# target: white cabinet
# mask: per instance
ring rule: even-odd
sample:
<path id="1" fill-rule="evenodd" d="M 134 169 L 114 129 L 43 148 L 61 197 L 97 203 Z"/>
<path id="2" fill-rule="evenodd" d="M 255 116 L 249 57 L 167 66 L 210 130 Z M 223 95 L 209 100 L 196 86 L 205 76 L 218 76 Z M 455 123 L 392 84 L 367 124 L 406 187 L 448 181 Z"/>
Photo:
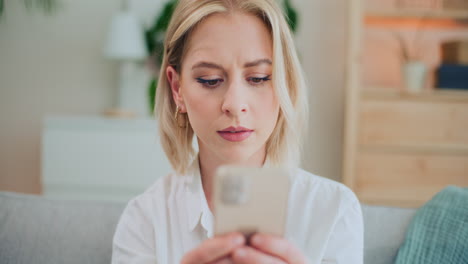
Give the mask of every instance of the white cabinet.
<path id="1" fill-rule="evenodd" d="M 141 193 L 153 184 L 156 180 L 172 171 L 171 167 L 160 145 L 156 120 L 150 119 L 112 119 L 101 117 L 62 117 L 57 116 L 45 118 L 44 122 L 42 140 L 42 174 L 43 192 L 45 196 L 66 199 L 119 201 L 124 202 Z"/>

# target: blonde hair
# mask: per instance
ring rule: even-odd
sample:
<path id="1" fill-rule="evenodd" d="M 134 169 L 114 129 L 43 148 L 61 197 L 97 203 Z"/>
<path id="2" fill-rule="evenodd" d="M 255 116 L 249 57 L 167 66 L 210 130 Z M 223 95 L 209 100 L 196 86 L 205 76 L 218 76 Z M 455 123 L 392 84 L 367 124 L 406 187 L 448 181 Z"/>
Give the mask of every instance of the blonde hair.
<path id="1" fill-rule="evenodd" d="M 214 13 L 230 13 L 238 11 L 257 16 L 263 21 L 271 33 L 273 44 L 273 67 L 272 78 L 274 89 L 280 105 L 280 110 L 276 126 L 266 143 L 267 157 L 273 166 L 298 166 L 300 158 L 301 146 L 301 139 L 307 126 L 307 104 L 306 87 L 301 67 L 296 52 L 290 30 L 282 12 L 274 0 L 180 0 L 172 16 L 166 35 L 164 50 L 164 55 L 157 88 L 155 113 L 158 120 L 161 143 L 168 158 L 175 171 L 179 174 L 185 174 L 196 154 L 193 148 L 192 143 L 194 132 L 188 120 L 181 127 L 180 120 L 175 119 L 176 105 L 172 96 L 172 91 L 166 75 L 166 67 L 173 66 L 180 74 L 182 62 L 190 35 L 199 22 Z"/>

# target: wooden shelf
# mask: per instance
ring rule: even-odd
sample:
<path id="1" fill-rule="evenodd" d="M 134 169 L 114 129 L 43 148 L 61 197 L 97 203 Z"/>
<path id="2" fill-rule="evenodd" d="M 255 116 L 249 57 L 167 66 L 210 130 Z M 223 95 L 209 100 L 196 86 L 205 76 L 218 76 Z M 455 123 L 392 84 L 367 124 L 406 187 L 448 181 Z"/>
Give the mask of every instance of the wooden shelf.
<path id="1" fill-rule="evenodd" d="M 419 93 L 410 93 L 406 91 L 400 89 L 394 88 L 375 87 L 373 88 L 363 88 L 361 94 L 363 99 L 386 100 L 407 100 L 434 101 L 440 101 L 463 102 L 468 102 L 468 90 L 442 89 L 438 89 L 423 91 Z"/>
<path id="2" fill-rule="evenodd" d="M 428 199 L 420 199 L 422 200 L 414 199 L 394 199 L 390 198 L 386 199 L 381 197 L 378 195 L 373 195 L 375 196 L 369 195 L 361 194 L 357 192 L 358 199 L 363 203 L 369 205 L 378 206 L 382 206 L 382 205 L 390 207 L 412 208 L 411 209 L 420 207 L 426 203 Z"/>
<path id="3" fill-rule="evenodd" d="M 428 198 L 424 199 L 409 199 L 387 198 L 382 198 L 381 195 L 368 195 L 357 192 L 358 199 L 363 203 L 368 205 L 381 206 L 383 205 L 391 207 L 412 208 L 418 208 L 425 204 L 429 199 Z"/>
<path id="4" fill-rule="evenodd" d="M 362 202 L 369 204 L 406 207 L 419 207 L 427 201 L 436 193 L 448 185 L 468 186 L 468 109 L 468 90 L 434 88 L 411 94 L 401 87 L 386 87 L 375 85 L 366 85 L 363 70 L 379 62 L 363 61 L 364 53 L 375 56 L 377 51 L 365 46 L 367 40 L 386 41 L 379 35 L 382 31 L 387 33 L 400 32 L 406 37 L 406 31 L 416 32 L 422 30 L 433 32 L 468 32 L 468 9 L 448 10 L 397 9 L 389 4 L 379 4 L 372 1 L 350 0 L 349 25 L 350 38 L 348 47 L 345 125 L 343 172 L 343 182 L 353 190 Z M 390 67 L 382 69 L 372 69 L 372 71 L 395 69 Z"/>
<path id="5" fill-rule="evenodd" d="M 468 156 L 468 145 L 454 144 L 400 144 L 396 145 L 378 144 L 365 144 L 360 146 L 363 153 L 390 153 L 423 154 L 428 155 L 432 154 L 437 155 L 451 155 Z"/>
<path id="6" fill-rule="evenodd" d="M 468 10 L 429 10 L 407 9 L 401 10 L 387 10 L 383 11 L 377 10 L 369 10 L 364 12 L 366 16 L 378 17 L 397 18 L 411 18 L 418 17 L 432 19 L 453 19 L 468 20 Z"/>

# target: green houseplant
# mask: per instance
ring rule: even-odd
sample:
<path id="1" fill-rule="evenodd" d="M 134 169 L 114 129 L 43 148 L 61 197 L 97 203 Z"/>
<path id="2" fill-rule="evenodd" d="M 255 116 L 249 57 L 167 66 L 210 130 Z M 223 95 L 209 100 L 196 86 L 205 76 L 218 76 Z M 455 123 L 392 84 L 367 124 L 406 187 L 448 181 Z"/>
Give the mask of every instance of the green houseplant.
<path id="1" fill-rule="evenodd" d="M 155 97 L 158 80 L 156 74 L 159 70 L 160 66 L 162 62 L 164 46 L 163 47 L 164 40 L 164 36 L 172 15 L 177 3 L 177 0 L 169 0 L 164 6 L 160 13 L 156 17 L 152 26 L 145 31 L 145 35 L 146 43 L 150 56 L 148 59 L 148 63 L 151 71 L 153 73 L 153 77 L 149 85 L 148 91 L 148 95 L 150 110 L 151 114 L 154 111 Z M 290 2 L 292 0 L 281 0 L 283 9 L 289 25 L 293 33 L 296 33 L 298 22 L 298 16 L 297 12 Z"/>
<path id="2" fill-rule="evenodd" d="M 58 3 L 59 0 L 23 0 L 23 2 L 27 9 L 30 10 L 34 8 L 42 10 L 44 13 L 49 14 L 53 13 L 56 10 Z M 0 0 L 0 17 L 2 17 L 5 7 L 5 0 Z"/>

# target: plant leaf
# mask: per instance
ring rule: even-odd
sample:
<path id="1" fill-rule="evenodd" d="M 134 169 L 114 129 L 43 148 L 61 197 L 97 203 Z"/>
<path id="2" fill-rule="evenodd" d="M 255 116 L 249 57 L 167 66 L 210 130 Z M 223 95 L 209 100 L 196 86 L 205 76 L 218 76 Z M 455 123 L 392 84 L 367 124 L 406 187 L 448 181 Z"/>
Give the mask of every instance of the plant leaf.
<path id="1" fill-rule="evenodd" d="M 145 37 L 146 45 L 150 54 L 157 53 L 157 62 L 159 65 L 162 60 L 162 55 L 164 46 L 163 45 L 163 39 L 173 13 L 177 3 L 177 0 L 169 0 L 164 6 L 162 10 L 158 15 L 155 20 L 153 26 L 145 31 Z"/>
<path id="2" fill-rule="evenodd" d="M 4 8 L 4 0 L 0 0 L 0 18 L 2 16 Z"/>
<path id="3" fill-rule="evenodd" d="M 298 15 L 296 11 L 292 5 L 291 4 L 290 0 L 284 0 L 284 7 L 286 15 L 286 19 L 292 32 L 295 33 L 297 29 L 298 19 Z"/>
<path id="4" fill-rule="evenodd" d="M 176 0 L 170 0 L 170 1 L 166 3 L 162 11 L 159 15 L 155 25 L 154 26 L 155 31 L 158 32 L 164 32 L 166 31 L 168 26 L 177 2 Z"/>
<path id="5" fill-rule="evenodd" d="M 148 88 L 148 95 L 150 110 L 150 114 L 152 115 L 154 114 L 155 100 L 156 91 L 157 87 L 157 83 L 158 79 L 157 78 L 152 80 L 151 80 L 150 84 Z"/>
<path id="6" fill-rule="evenodd" d="M 52 14 L 56 9 L 58 2 L 58 0 L 23 0 L 25 7 L 29 10 L 31 10 L 35 8 L 37 9 L 41 9 L 45 14 Z"/>

